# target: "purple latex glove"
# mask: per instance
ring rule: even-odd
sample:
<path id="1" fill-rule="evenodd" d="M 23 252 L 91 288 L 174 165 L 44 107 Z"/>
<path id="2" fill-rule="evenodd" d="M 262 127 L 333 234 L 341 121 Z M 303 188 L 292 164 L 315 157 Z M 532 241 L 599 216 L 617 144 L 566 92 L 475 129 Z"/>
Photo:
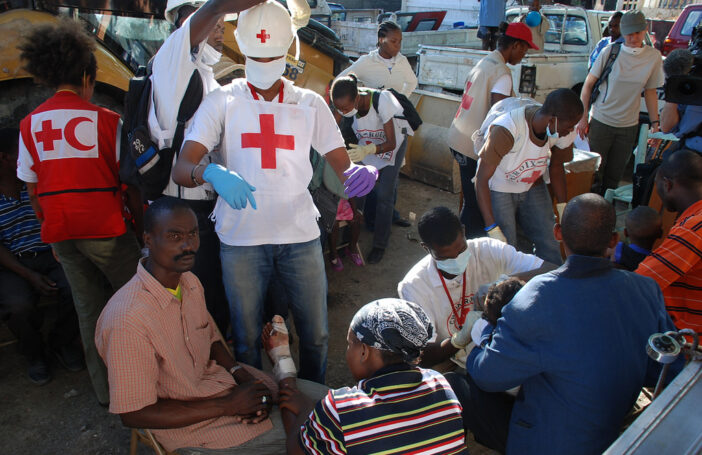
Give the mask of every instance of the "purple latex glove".
<path id="1" fill-rule="evenodd" d="M 358 165 L 352 163 L 350 167 L 343 174 L 348 177 L 344 184 L 345 188 L 345 192 L 348 197 L 357 197 L 364 196 L 372 190 L 378 177 L 378 171 L 374 166 L 366 165 Z"/>

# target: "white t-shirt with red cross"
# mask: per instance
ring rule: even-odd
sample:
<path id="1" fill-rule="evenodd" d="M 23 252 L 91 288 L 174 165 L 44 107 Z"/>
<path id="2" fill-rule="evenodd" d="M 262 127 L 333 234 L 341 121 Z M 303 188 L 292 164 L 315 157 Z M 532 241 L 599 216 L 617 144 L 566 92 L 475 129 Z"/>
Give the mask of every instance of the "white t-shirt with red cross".
<path id="1" fill-rule="evenodd" d="M 392 151 L 381 154 L 368 155 L 363 159 L 362 164 L 375 166 L 378 170 L 395 164 L 395 158 L 398 150 L 407 135 L 412 135 L 413 131 L 406 120 L 398 119 L 393 117 L 403 115 L 403 108 L 390 91 L 381 90 L 378 97 L 378 110 L 371 104 L 369 111 L 364 117 L 355 117 L 352 127 L 357 136 L 359 145 L 380 144 L 387 141 L 383 125 L 392 119 L 394 127 L 396 144 Z"/>
<path id="2" fill-rule="evenodd" d="M 467 240 L 467 250 L 470 254 L 465 274 L 466 279 L 465 296 L 463 296 L 463 274 L 451 280 L 443 279 L 450 294 L 450 300 L 446 293 L 435 262 L 431 255 L 427 255 L 416 264 L 412 268 L 398 285 L 398 293 L 400 298 L 417 304 L 423 308 L 429 317 L 435 329 L 434 334 L 430 342 L 441 341 L 453 335 L 460 328 L 455 315 L 463 320 L 471 308 L 472 297 L 481 285 L 490 283 L 496 280 L 502 275 L 509 275 L 526 272 L 541 267 L 543 260 L 535 256 L 519 252 L 512 246 L 500 241 L 486 237 Z M 450 309 L 453 302 L 454 310 Z"/>
<path id="3" fill-rule="evenodd" d="M 217 201 L 214 211 L 216 230 L 222 242 L 229 245 L 244 246 L 299 243 L 312 240 L 320 236 L 316 220 L 319 214 L 307 189 L 313 173 L 309 158 L 311 146 L 322 155 L 344 146 L 343 138 L 331 112 L 321 96 L 310 90 L 297 87 L 284 78 L 281 95 L 268 102 L 251 90 L 245 79 L 239 79 L 208 94 L 200 106 L 186 135 L 185 140 L 198 142 L 210 151 L 220 143 L 225 167 L 236 172 L 257 189 L 253 193 L 257 206 L 255 210 L 248 203 L 246 209 L 236 210 L 220 197 Z"/>

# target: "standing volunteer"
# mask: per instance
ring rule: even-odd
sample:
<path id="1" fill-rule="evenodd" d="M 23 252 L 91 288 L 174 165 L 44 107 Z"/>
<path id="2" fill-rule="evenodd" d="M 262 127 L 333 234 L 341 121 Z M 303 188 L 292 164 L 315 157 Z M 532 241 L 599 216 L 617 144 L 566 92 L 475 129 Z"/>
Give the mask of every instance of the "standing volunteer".
<path id="1" fill-rule="evenodd" d="M 407 58 L 400 53 L 402 44 L 402 30 L 394 21 L 384 21 L 378 27 L 377 37 L 378 35 L 377 49 L 361 57 L 338 75 L 337 79 L 354 72 L 361 86 L 379 89 L 393 89 L 408 98 L 417 86 L 418 80 Z M 370 227 L 375 225 L 375 209 L 376 199 L 372 193 L 367 199 L 364 214 L 366 225 Z M 393 224 L 403 227 L 409 227 L 411 222 L 402 218 L 397 210 L 393 209 Z M 393 208 L 397 200 L 397 182 L 393 193 Z M 370 209 L 369 204 L 375 207 Z"/>
<path id="2" fill-rule="evenodd" d="M 407 146 L 407 135 L 412 133 L 412 129 L 406 120 L 394 118 L 402 114 L 403 108 L 391 92 L 384 90 L 378 92 L 364 88 L 358 89 L 356 75 L 350 74 L 336 80 L 333 84 L 331 90 L 332 103 L 339 113 L 345 117 L 353 119 L 352 128 L 358 139 L 358 144 L 350 144 L 349 155 L 352 161 L 371 165 L 378 169 L 380 173 L 377 184 L 373 190 L 376 196 L 375 224 L 372 249 L 367 258 L 369 265 L 380 262 L 389 243 L 393 215 L 394 193 Z"/>
<path id="3" fill-rule="evenodd" d="M 615 42 L 623 42 L 620 31 L 620 24 L 623 14 L 621 11 L 617 11 L 610 17 L 605 32 L 609 35 L 604 37 L 598 42 L 590 55 L 588 65 L 588 69 L 591 69 L 599 54 L 609 45 Z"/>
<path id="4" fill-rule="evenodd" d="M 530 0 L 529 10 L 528 13 L 519 17 L 518 21 L 526 24 L 530 29 L 532 36 L 532 40 L 536 47 L 536 48 L 529 49 L 528 53 L 535 53 L 541 51 L 543 52 L 545 41 L 545 36 L 550 28 L 550 22 L 546 16 L 541 11 L 540 0 Z"/>
<path id="5" fill-rule="evenodd" d="M 321 97 L 310 90 L 299 88 L 281 77 L 285 69 L 285 56 L 296 35 L 296 30 L 305 25 L 309 16 L 309 5 L 289 1 L 294 17 L 279 3 L 270 0 L 240 13 L 235 35 L 240 49 L 246 57 L 246 77 L 210 93 L 198 109 L 173 173 L 174 182 L 184 186 L 194 187 L 210 181 L 219 196 L 214 212 L 217 232 L 220 238 L 223 276 L 231 313 L 233 334 L 237 359 L 258 367 L 261 363 L 259 339 L 263 320 L 263 301 L 272 275 L 280 279 L 288 294 L 300 340 L 301 377 L 324 383 L 328 336 L 326 298 L 326 280 L 315 205 L 307 188 L 313 173 L 309 158 L 310 146 L 323 155 L 346 186 L 348 197 L 363 196 L 372 189 L 378 174 L 376 168 L 351 164 L 341 134 L 327 105 Z M 202 157 L 220 143 L 227 168 L 217 164 L 201 164 Z"/>
<path id="6" fill-rule="evenodd" d="M 506 7 L 506 0 L 480 0 L 478 37 L 482 39 L 482 50 L 495 50 L 495 46 L 498 36 L 498 28 L 505 19 Z"/>
<path id="7" fill-rule="evenodd" d="M 148 121 L 151 138 L 160 150 L 172 146 L 177 127 L 177 116 L 181 102 L 186 94 L 189 82 L 195 71 L 200 75 L 203 91 L 196 96 L 204 96 L 219 86 L 214 77 L 212 66 L 220 60 L 224 33 L 223 14 L 244 10 L 261 0 L 237 0 L 233 2 L 218 0 L 168 0 L 165 17 L 178 28 L 166 40 L 154 57 L 152 71 L 153 102 L 150 107 Z M 208 309 L 220 330 L 225 334 L 229 321 L 229 312 L 223 285 L 219 253 L 220 247 L 213 223 L 208 217 L 214 208 L 217 195 L 210 184 L 190 188 L 179 186 L 171 179 L 163 191 L 164 197 L 175 197 L 184 199 L 197 215 L 199 229 L 200 245 L 192 271 L 201 282 L 205 290 L 205 299 Z M 205 165 L 218 160 L 209 152 L 201 161 Z M 174 163 L 179 151 L 174 152 Z M 185 129 L 191 124 L 187 121 Z"/>
<path id="8" fill-rule="evenodd" d="M 475 131 L 479 129 L 491 106 L 503 99 L 513 95 L 513 83 L 510 69 L 507 64 L 517 65 L 524 57 L 529 48 L 536 48 L 531 39 L 531 33 L 528 27 L 522 23 L 503 24 L 497 49 L 479 61 L 468 76 L 461 103 L 448 133 L 448 144 L 453 155 L 459 165 L 463 198 L 463 205 L 460 216 L 467 238 L 474 238 L 484 236 L 484 223 L 478 205 L 472 180 L 475 176 L 478 158 L 471 137 Z"/>
<path id="9" fill-rule="evenodd" d="M 38 81 L 57 90 L 56 94 L 43 103 L 21 121 L 17 176 L 27 183 L 27 189 L 36 214 L 41 223 L 41 238 L 44 243 L 50 243 L 60 261 L 72 290 L 88 369 L 93 387 L 100 403 L 106 405 L 109 399 L 106 369 L 96 350 L 94 340 L 95 324 L 107 300 L 134 275 L 141 252 L 133 231 L 127 229 L 123 214 L 123 197 L 118 176 L 121 121 L 118 114 L 90 103 L 95 86 L 97 63 L 94 55 L 95 43 L 76 22 L 64 20 L 56 24 L 41 25 L 31 29 L 19 47 L 26 70 Z M 127 205 L 140 226 L 142 211 L 138 190 L 127 191 Z M 110 291 L 105 291 L 109 282 Z"/>
<path id="10" fill-rule="evenodd" d="M 582 115 L 583 107 L 574 91 L 567 89 L 559 89 L 550 93 L 542 106 L 524 106 L 507 112 L 496 118 L 490 125 L 487 140 L 480 151 L 475 186 L 479 206 L 486 224 L 485 231 L 490 237 L 505 241 L 511 245 L 517 247 L 517 223 L 534 246 L 534 254 L 553 264 L 562 264 L 560 246 L 553 236 L 554 217 L 552 200 L 543 177 L 544 172 L 548 170 L 560 213 L 565 205 L 567 197 L 564 163 L 572 160 L 573 155 L 574 127 Z"/>
<path id="11" fill-rule="evenodd" d="M 643 92 L 652 132 L 657 132 L 660 126 L 656 88 L 662 86 L 664 82 L 661 53 L 650 46 L 644 45 L 647 27 L 646 19 L 641 11 L 628 11 L 621 17 L 620 28 L 624 41 L 623 45 L 614 43 L 605 48 L 596 59 L 585 81 L 581 94 L 581 99 L 585 109 L 583 117 L 577 126 L 578 134 L 582 137 L 588 136 L 591 150 L 600 154 L 602 158 L 602 162 L 597 172 L 594 190 L 602 194 L 609 188 L 617 188 L 637 140 L 639 128 L 640 92 Z M 592 106 L 590 100 L 595 84 L 602 77 L 599 93 Z M 615 48 L 620 50 L 611 64 L 610 55 Z M 605 68 L 609 66 L 612 70 L 607 74 Z"/>

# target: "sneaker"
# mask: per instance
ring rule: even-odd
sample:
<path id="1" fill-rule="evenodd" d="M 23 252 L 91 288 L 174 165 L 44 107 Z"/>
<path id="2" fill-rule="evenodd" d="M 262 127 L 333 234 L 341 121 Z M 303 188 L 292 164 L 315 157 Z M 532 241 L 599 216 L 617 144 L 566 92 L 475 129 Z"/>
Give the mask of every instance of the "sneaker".
<path id="1" fill-rule="evenodd" d="M 339 272 L 343 270 L 344 268 L 343 264 L 340 258 L 338 257 L 330 260 L 331 266 L 334 271 Z"/>
<path id="2" fill-rule="evenodd" d="M 384 254 L 384 249 L 380 248 L 373 248 L 367 257 L 367 263 L 371 264 L 375 264 L 379 263 L 382 259 Z"/>
<path id="3" fill-rule="evenodd" d="M 52 378 L 49 372 L 48 365 L 42 357 L 29 361 L 28 372 L 28 376 L 30 381 L 36 385 L 41 386 L 51 381 Z"/>
<path id="4" fill-rule="evenodd" d="M 357 266 L 364 266 L 363 261 L 360 254 L 353 252 L 347 247 L 344 251 L 345 251 L 345 255 L 350 258 L 353 263 Z"/>
<path id="5" fill-rule="evenodd" d="M 82 371 L 85 367 L 84 357 L 82 349 L 73 345 L 61 346 L 58 350 L 53 351 L 53 353 L 61 365 L 68 370 L 72 372 Z"/>

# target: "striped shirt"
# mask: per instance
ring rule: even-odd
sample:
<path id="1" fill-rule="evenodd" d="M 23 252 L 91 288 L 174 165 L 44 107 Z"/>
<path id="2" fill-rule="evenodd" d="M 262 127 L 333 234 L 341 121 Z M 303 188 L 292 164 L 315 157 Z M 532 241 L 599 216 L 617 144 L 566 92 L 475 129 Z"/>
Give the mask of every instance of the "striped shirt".
<path id="1" fill-rule="evenodd" d="M 25 187 L 20 191 L 20 200 L 0 194 L 0 242 L 14 254 L 29 252 L 46 250 L 51 247 L 40 240 L 40 232 L 41 228 L 38 222 L 34 211 L 29 200 L 29 196 Z"/>
<path id="2" fill-rule="evenodd" d="M 299 443 L 308 454 L 467 454 L 461 413 L 462 409 L 454 393 L 442 375 L 433 370 L 416 368 L 403 364 L 395 364 L 380 370 L 372 378 L 360 381 L 356 387 L 331 390 L 325 398 L 318 403 L 301 429 Z"/>
<path id="3" fill-rule="evenodd" d="M 206 308 L 203 288 L 196 276 L 188 271 L 180 276 L 182 303 L 153 277 L 140 262 L 135 276 L 112 296 L 96 323 L 95 342 L 98 352 L 105 362 L 108 372 L 111 413 L 120 414 L 137 411 L 162 399 L 193 401 L 222 396 L 232 391 L 236 384 L 231 374 L 210 358 L 212 344 L 220 340 L 215 324 Z M 155 437 L 169 451 L 185 447 L 218 449 L 238 446 L 272 429 L 272 422 L 268 418 L 261 423 L 246 425 L 229 416 L 206 420 L 180 428 L 152 430 Z M 275 383 L 262 372 L 245 366 L 250 373 L 261 380 L 273 391 L 277 391 Z"/>
<path id="4" fill-rule="evenodd" d="M 664 241 L 639 266 L 636 272 L 654 279 L 662 289 L 667 310 L 678 329 L 689 328 L 695 330 L 698 334 L 702 334 L 702 201 L 698 201 L 682 213 Z"/>

